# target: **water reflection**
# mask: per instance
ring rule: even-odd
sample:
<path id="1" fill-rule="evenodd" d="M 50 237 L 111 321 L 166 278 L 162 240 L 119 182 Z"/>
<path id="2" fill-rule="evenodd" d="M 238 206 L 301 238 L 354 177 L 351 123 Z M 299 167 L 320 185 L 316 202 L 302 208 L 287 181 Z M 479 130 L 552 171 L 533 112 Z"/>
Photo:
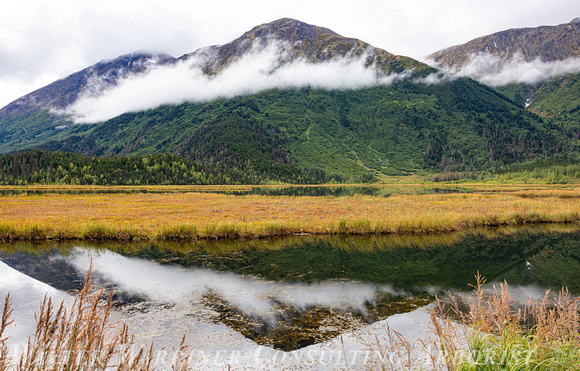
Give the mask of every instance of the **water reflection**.
<path id="1" fill-rule="evenodd" d="M 474 276 L 478 271 L 489 280 L 504 281 L 519 285 L 534 284 L 558 290 L 565 285 L 574 293 L 580 293 L 580 237 L 577 225 L 537 225 L 537 226 L 471 230 L 466 232 L 446 234 L 408 236 L 332 237 L 320 237 L 310 236 L 277 240 L 247 240 L 219 243 L 208 241 L 185 245 L 177 244 L 116 245 L 117 251 L 124 255 L 141 257 L 163 263 L 173 263 L 188 267 L 203 267 L 255 276 L 275 281 L 290 281 L 313 282 L 335 279 L 345 279 L 391 285 L 396 288 L 416 293 L 425 292 L 421 287 L 434 286 L 444 289 L 470 290 L 470 285 L 475 283 Z"/>
<path id="2" fill-rule="evenodd" d="M 336 279 L 343 279 L 392 286 L 397 289 L 412 291 L 418 287 L 437 286 L 446 289 L 469 290 L 477 271 L 489 280 L 506 281 L 511 284 L 524 284 L 537 283 L 548 288 L 558 289 L 566 285 L 573 293 L 580 293 L 580 234 L 578 224 L 557 225 L 546 224 L 521 227 L 507 227 L 488 229 L 476 229 L 457 233 L 396 236 L 300 236 L 288 238 L 214 241 L 210 240 L 188 243 L 162 242 L 108 243 L 97 244 L 80 242 L 31 244 L 27 242 L 0 245 L 0 257 L 20 271 L 27 265 L 35 265 L 48 261 L 55 252 L 67 256 L 81 247 L 96 251 L 111 251 L 127 257 L 137 257 L 162 265 L 171 264 L 187 267 L 209 268 L 221 272 L 229 272 L 275 281 L 312 283 Z M 51 269 L 38 269 L 39 280 L 55 284 L 60 279 L 64 282 L 72 282 L 69 278 L 57 278 L 68 272 L 65 266 L 56 266 Z M 26 261 L 35 260 L 33 264 Z"/>
<path id="3" fill-rule="evenodd" d="M 391 195 L 402 194 L 418 195 L 429 194 L 470 193 L 472 189 L 457 187 L 444 188 L 438 187 L 410 186 L 400 187 L 375 185 L 363 186 L 275 186 L 271 187 L 265 186 L 203 186 L 135 187 L 127 186 L 105 187 L 66 187 L 62 188 L 52 187 L 39 188 L 35 187 L 26 187 L 4 188 L 0 189 L 0 196 L 23 195 L 62 194 L 123 194 L 146 193 L 183 193 L 187 192 L 214 193 L 242 196 L 247 195 L 288 196 L 337 197 L 363 195 L 390 197 Z"/>
<path id="4" fill-rule="evenodd" d="M 84 276 L 92 262 L 95 276 L 100 284 L 114 289 L 117 294 L 115 300 L 126 310 L 148 311 L 151 306 L 182 307 L 192 315 L 226 324 L 253 340 L 287 350 L 294 349 L 335 336 L 346 329 L 353 328 L 425 305 L 437 294 L 448 290 L 468 292 L 478 271 L 491 282 L 507 281 L 524 302 L 532 291 L 537 298 L 546 288 L 557 290 L 566 285 L 573 294 L 580 294 L 580 233 L 577 225 L 538 225 L 534 226 L 474 230 L 460 233 L 410 236 L 330 237 L 302 236 L 293 238 L 226 241 L 202 241 L 188 244 L 151 242 L 118 244 L 54 243 L 33 244 L 23 243 L 0 245 L 0 259 L 10 267 L 62 291 L 70 292 L 82 286 Z"/>
<path id="5" fill-rule="evenodd" d="M 385 318 L 395 313 L 403 313 L 429 303 L 431 299 L 424 297 L 412 297 L 408 293 L 394 289 L 390 286 L 346 280 L 332 280 L 310 283 L 269 281 L 261 278 L 197 267 L 185 268 L 178 265 L 165 265 L 142 258 L 124 256 L 106 249 L 73 247 L 64 251 L 58 249 L 46 250 L 41 257 L 32 253 L 18 252 L 3 255 L 4 263 L 26 274 L 61 290 L 81 289 L 82 279 L 92 266 L 93 279 L 101 286 L 115 290 L 114 298 L 119 310 L 147 312 L 162 307 L 168 309 L 175 307 L 184 308 L 193 316 L 201 313 L 203 319 L 226 324 L 262 345 L 270 345 L 283 350 L 293 350 L 337 336 L 343 331 L 356 328 Z"/>

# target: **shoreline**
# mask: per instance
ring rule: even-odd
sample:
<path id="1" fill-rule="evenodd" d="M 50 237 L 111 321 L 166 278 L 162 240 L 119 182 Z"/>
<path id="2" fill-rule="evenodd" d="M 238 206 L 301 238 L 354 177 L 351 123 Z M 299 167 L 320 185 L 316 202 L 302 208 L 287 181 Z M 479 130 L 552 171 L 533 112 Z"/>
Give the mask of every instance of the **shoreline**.
<path id="1" fill-rule="evenodd" d="M 178 226 L 179 230 L 174 233 L 164 231 L 159 235 L 148 236 L 136 231 L 103 229 L 98 225 L 91 227 L 83 236 L 74 231 L 56 231 L 50 227 L 46 229 L 39 228 L 31 231 L 15 231 L 6 232 L 7 227 L 0 224 L 0 242 L 4 243 L 19 242 L 155 242 L 183 242 L 235 240 L 255 240 L 273 238 L 281 238 L 307 236 L 321 237 L 342 236 L 357 236 L 361 237 L 368 236 L 416 236 L 434 234 L 444 234 L 456 232 L 466 232 L 483 228 L 511 227 L 558 224 L 572 224 L 580 222 L 580 218 L 575 217 L 570 220 L 544 221 L 540 220 L 527 221 L 522 219 L 515 222 L 472 224 L 466 227 L 452 227 L 435 230 L 431 229 L 420 230 L 416 229 L 405 230 L 401 229 L 394 231 L 343 231 L 313 232 L 301 231 L 282 233 L 247 234 L 234 231 L 219 232 L 209 235 L 188 233 L 189 226 L 185 226 L 185 231 Z"/>
<path id="2" fill-rule="evenodd" d="M 416 235 L 462 231 L 478 227 L 513 226 L 552 223 L 575 223 L 580 221 L 580 187 L 544 186 L 515 188 L 511 185 L 504 188 L 496 185 L 491 192 L 489 187 L 476 188 L 470 193 L 426 194 L 393 194 L 389 197 L 361 195 L 335 197 L 247 195 L 231 195 L 218 193 L 196 192 L 175 193 L 170 191 L 150 193 L 85 193 L 73 194 L 51 193 L 28 195 L 0 195 L 0 241 L 63 241 L 68 240 L 91 241 L 181 241 L 267 238 L 300 235 Z"/>

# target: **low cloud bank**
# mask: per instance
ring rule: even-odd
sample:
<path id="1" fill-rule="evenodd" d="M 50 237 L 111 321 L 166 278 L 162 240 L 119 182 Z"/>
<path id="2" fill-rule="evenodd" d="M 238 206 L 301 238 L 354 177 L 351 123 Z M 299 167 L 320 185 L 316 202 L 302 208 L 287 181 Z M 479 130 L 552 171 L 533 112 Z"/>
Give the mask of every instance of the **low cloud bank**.
<path id="1" fill-rule="evenodd" d="M 365 66 L 367 54 L 357 57 L 348 56 L 321 63 L 309 63 L 302 58 L 287 63 L 287 45 L 280 42 L 273 41 L 266 44 L 254 42 L 255 47 L 243 57 L 228 66 L 218 74 L 211 76 L 204 74 L 201 67 L 207 63 L 206 56 L 200 55 L 170 66 L 151 68 L 147 73 L 122 79 L 115 87 L 94 94 L 101 89 L 86 89 L 93 92 L 83 96 L 67 109 L 77 123 L 92 123 L 105 121 L 126 112 L 136 112 L 168 104 L 180 104 L 186 102 L 206 102 L 216 99 L 247 95 L 274 88 L 299 88 L 306 87 L 343 90 L 364 88 L 384 84 L 392 84 L 395 80 L 407 77 L 411 73 L 395 74 L 386 76 L 379 74 L 374 66 Z"/>
<path id="2" fill-rule="evenodd" d="M 536 84 L 543 81 L 568 74 L 580 73 L 580 58 L 570 58 L 561 61 L 543 62 L 538 58 L 532 61 L 525 61 L 521 55 L 517 55 L 507 61 L 499 56 L 488 54 L 481 54 L 472 56 L 467 64 L 461 68 L 447 71 L 455 76 L 462 77 L 469 77 L 493 87 L 501 86 L 513 83 L 517 83 Z"/>
<path id="3" fill-rule="evenodd" d="M 378 293 L 387 293 L 395 295 L 408 295 L 404 292 L 396 290 L 389 285 L 379 285 L 350 281 L 334 280 L 309 284 L 268 281 L 253 277 L 243 276 L 229 272 L 218 272 L 208 269 L 161 265 L 144 259 L 124 257 L 109 251 L 101 251 L 95 254 L 79 248 L 67 257 L 68 262 L 85 274 L 91 266 L 94 274 L 115 285 L 117 291 L 147 297 L 154 302 L 167 303 L 188 307 L 199 305 L 204 295 L 211 292 L 218 294 L 221 298 L 252 318 L 260 318 L 274 327 L 277 316 L 277 302 L 299 310 L 305 310 L 313 306 L 323 306 L 333 308 L 351 308 L 364 313 L 366 303 L 374 303 Z"/>

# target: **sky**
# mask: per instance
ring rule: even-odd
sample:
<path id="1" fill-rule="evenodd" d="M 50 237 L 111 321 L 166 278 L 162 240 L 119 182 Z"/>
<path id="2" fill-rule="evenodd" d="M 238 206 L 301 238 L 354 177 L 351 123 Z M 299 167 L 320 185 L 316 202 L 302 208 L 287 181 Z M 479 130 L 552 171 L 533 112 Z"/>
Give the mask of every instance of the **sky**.
<path id="1" fill-rule="evenodd" d="M 300 0 L 283 2 L 260 0 L 216 0 L 210 1 L 152 0 L 28 0 L 10 1 L 4 0 L 0 17 L 0 107 L 32 91 L 104 59 L 109 59 L 138 50 L 166 53 L 176 57 L 205 46 L 225 44 L 257 25 L 288 17 L 319 26 L 327 27 L 344 36 L 355 37 L 392 53 L 424 60 L 426 55 L 446 47 L 463 43 L 477 37 L 511 28 L 530 27 L 567 23 L 580 15 L 580 0 L 489 0 L 485 1 L 459 0 Z"/>

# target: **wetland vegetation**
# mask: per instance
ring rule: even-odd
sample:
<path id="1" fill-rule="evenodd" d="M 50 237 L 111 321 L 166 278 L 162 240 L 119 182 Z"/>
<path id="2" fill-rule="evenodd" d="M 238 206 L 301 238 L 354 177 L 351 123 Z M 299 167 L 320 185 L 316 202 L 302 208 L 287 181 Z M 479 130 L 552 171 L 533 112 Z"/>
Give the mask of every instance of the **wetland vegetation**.
<path id="1" fill-rule="evenodd" d="M 183 193 L 69 194 L 53 193 L 0 196 L 0 240 L 54 240 L 73 239 L 96 240 L 188 240 L 210 238 L 255 238 L 303 234 L 325 235 L 342 234 L 390 234 L 435 233 L 463 230 L 480 226 L 521 225 L 532 223 L 571 223 L 580 220 L 580 187 L 568 186 L 468 185 L 469 193 L 433 193 L 421 185 L 414 184 L 405 188 L 417 191 L 393 192 L 388 197 L 363 195 L 336 197 L 246 195 L 236 196 L 231 194 L 199 192 L 195 189 L 179 188 Z M 456 186 L 437 188 L 454 192 Z M 219 187 L 223 191 L 238 189 Z M 379 188 L 377 193 L 390 191 Z"/>
<path id="2" fill-rule="evenodd" d="M 5 187 L 0 198 L 0 236 L 6 242 L 1 245 L 0 260 L 12 268 L 67 293 L 82 289 L 85 270 L 92 259 L 95 263 L 94 278 L 98 285 L 113 292 L 111 310 L 152 316 L 181 305 L 203 308 L 205 321 L 227 326 L 256 343 L 286 352 L 326 342 L 343 334 L 426 305 L 449 292 L 468 294 L 478 272 L 493 282 L 508 282 L 518 296 L 566 287 L 573 296 L 566 299 L 569 307 L 577 306 L 575 295 L 580 294 L 580 231 L 578 224 L 580 205 L 580 187 L 550 185 L 464 184 L 459 188 L 455 185 L 432 186 L 423 184 L 402 185 L 261 187 L 257 186 L 169 187 Z M 186 305 L 148 286 L 133 286 L 115 276 L 115 270 L 126 270 L 128 262 L 139 266 L 132 274 L 142 281 L 155 281 L 164 291 L 190 294 Z M 442 332 L 437 334 L 453 370 L 466 363 L 452 354 L 455 345 Z M 237 290 L 262 309 L 248 309 L 247 302 L 229 292 Z M 577 326 L 564 346 L 577 349 Z M 463 318 L 466 328 L 477 329 L 480 324 Z M 139 362 L 146 362 L 148 356 L 144 349 Z M 489 343 L 478 343 L 478 347 L 496 348 Z M 166 276 L 184 285 L 174 287 Z M 486 333 L 497 333 L 497 329 L 482 329 Z"/>

